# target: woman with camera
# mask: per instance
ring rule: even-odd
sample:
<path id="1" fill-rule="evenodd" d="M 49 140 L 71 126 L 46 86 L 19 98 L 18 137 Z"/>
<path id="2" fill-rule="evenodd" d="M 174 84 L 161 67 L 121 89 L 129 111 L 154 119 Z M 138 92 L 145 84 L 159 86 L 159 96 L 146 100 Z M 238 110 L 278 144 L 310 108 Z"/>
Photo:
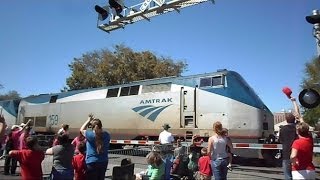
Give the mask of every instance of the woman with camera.
<path id="1" fill-rule="evenodd" d="M 103 132 L 101 120 L 94 118 L 92 114 L 90 114 L 87 121 L 81 126 L 80 131 L 86 138 L 86 145 L 87 149 L 86 154 L 87 178 L 88 179 L 102 180 L 105 178 L 105 174 L 107 169 L 108 161 L 108 152 L 109 148 L 110 136 L 108 132 L 104 131 Z M 92 127 L 89 131 L 88 126 Z"/>

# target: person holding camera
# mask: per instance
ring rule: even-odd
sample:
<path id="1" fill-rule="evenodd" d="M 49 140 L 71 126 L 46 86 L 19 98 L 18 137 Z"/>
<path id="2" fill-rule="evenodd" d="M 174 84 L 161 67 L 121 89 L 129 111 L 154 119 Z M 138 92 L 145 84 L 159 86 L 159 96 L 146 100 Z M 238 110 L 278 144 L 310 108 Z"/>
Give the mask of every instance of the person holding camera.
<path id="1" fill-rule="evenodd" d="M 90 114 L 86 122 L 81 126 L 80 131 L 86 138 L 86 149 L 87 149 L 86 153 L 86 157 L 87 175 L 87 179 L 104 180 L 106 171 L 107 170 L 108 160 L 108 154 L 110 139 L 110 134 L 102 129 L 102 124 L 100 119 L 94 118 L 92 114 Z M 89 124 L 92 129 L 91 130 L 87 130 Z"/>

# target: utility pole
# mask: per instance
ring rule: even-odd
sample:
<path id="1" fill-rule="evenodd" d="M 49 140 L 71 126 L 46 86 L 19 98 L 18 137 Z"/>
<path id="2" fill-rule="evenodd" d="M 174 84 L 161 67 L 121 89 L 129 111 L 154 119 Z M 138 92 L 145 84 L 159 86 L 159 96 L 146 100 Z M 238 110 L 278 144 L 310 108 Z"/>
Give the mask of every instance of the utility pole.
<path id="1" fill-rule="evenodd" d="M 317 50 L 317 54 L 319 58 L 320 56 L 320 14 L 319 10 L 313 10 L 312 13 L 312 15 L 308 16 L 306 16 L 306 21 L 311 24 L 313 24 L 313 34 L 316 39 Z"/>

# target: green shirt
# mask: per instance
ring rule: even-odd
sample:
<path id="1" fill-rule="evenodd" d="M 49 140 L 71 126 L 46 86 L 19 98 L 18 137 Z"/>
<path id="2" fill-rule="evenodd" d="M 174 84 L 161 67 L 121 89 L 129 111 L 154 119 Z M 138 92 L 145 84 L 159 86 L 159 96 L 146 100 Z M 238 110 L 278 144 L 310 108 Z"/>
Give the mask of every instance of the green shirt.
<path id="1" fill-rule="evenodd" d="M 150 180 L 156 180 L 163 179 L 165 174 L 165 167 L 163 162 L 159 167 L 150 165 L 148 167 L 147 174 Z"/>

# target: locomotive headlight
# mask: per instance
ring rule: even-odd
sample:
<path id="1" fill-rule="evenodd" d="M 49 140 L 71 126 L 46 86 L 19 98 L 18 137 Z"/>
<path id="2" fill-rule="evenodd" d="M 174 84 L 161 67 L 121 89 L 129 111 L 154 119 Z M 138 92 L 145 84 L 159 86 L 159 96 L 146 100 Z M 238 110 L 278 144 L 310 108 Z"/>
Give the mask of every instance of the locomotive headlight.
<path id="1" fill-rule="evenodd" d="M 316 90 L 312 89 L 304 89 L 304 90 L 300 92 L 299 97 L 299 101 L 302 106 L 306 108 L 314 108 L 320 104 L 320 96 L 318 92 Z"/>

